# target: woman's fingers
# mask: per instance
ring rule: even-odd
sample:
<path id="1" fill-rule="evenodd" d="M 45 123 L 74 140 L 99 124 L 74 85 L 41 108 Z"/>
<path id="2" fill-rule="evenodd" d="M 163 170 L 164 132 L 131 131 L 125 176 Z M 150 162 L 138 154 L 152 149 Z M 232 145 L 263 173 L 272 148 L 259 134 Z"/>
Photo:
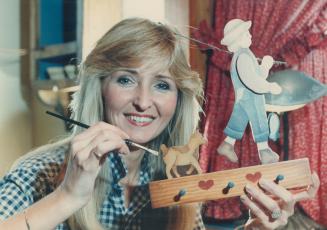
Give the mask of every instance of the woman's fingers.
<path id="1" fill-rule="evenodd" d="M 90 153 L 89 157 L 91 158 L 95 157 L 97 159 L 104 157 L 109 153 L 113 151 L 113 150 L 117 150 L 119 153 L 124 154 L 128 154 L 129 152 L 129 150 L 124 140 L 120 139 L 115 139 L 117 140 L 110 139 L 112 140 L 107 140 L 97 144 L 95 147 L 90 150 L 91 155 Z"/>
<path id="2" fill-rule="evenodd" d="M 118 128 L 116 127 L 103 122 L 100 122 L 74 137 L 72 141 L 71 146 L 73 154 L 74 155 L 78 152 L 84 152 L 83 149 L 93 149 L 102 142 L 110 140 L 116 141 L 120 141 L 123 139 L 129 138 L 127 134 L 126 134 Z M 88 158 L 90 154 L 86 153 L 85 152 L 85 156 L 82 155 L 78 157 L 83 160 Z M 124 153 L 127 153 L 130 152 L 125 150 L 129 148 L 122 148 L 123 151 L 124 149 Z M 101 150 L 99 150 L 95 149 L 96 152 L 101 153 Z M 113 149 L 109 149 L 108 151 L 112 150 Z"/>
<path id="3" fill-rule="evenodd" d="M 288 217 L 284 211 L 282 209 L 280 216 L 277 218 L 272 218 L 271 215 L 267 214 L 262 208 L 247 196 L 245 195 L 240 196 L 242 202 L 249 208 L 251 215 L 252 218 L 248 224 L 247 224 L 256 226 L 256 228 L 261 229 L 276 229 L 276 228 L 287 224 L 287 221 Z M 258 226 L 264 226 L 259 228 L 258 227 Z"/>
<path id="4" fill-rule="evenodd" d="M 95 136 L 97 135 L 99 131 L 106 130 L 113 132 L 111 133 L 115 133 L 118 135 L 122 137 L 122 139 L 129 139 L 129 136 L 123 131 L 117 127 L 101 121 L 93 125 L 89 128 L 83 132 L 77 135 L 74 139 L 77 141 L 81 140 L 90 139 L 90 137 Z"/>
<path id="5" fill-rule="evenodd" d="M 89 145 L 92 150 L 97 153 L 100 154 L 106 153 L 110 151 L 117 150 L 121 153 L 124 154 L 128 154 L 129 152 L 127 145 L 124 140 L 124 135 L 123 137 L 112 132 L 113 131 L 106 130 L 102 130 L 97 136 L 93 138 L 93 139 Z M 108 142 L 112 142 L 116 144 L 109 145 Z"/>
<path id="6" fill-rule="evenodd" d="M 252 185 L 247 185 L 245 187 L 247 195 L 241 195 L 241 201 L 249 208 L 252 218 L 248 221 L 246 225 L 250 227 L 253 226 L 257 228 L 258 226 L 262 226 L 262 229 L 274 229 L 283 225 L 287 225 L 288 217 L 294 213 L 294 206 L 297 201 L 314 197 L 318 190 L 320 183 L 319 179 L 316 173 L 312 173 L 312 181 L 313 183 L 308 190 L 297 194 L 293 194 L 284 188 L 278 185 L 271 181 L 262 178 L 259 182 L 260 189 Z M 270 197 L 271 195 L 277 199 L 275 201 Z M 247 197 L 251 195 L 251 199 Z M 260 190 L 263 189 L 264 191 Z"/>
<path id="7" fill-rule="evenodd" d="M 307 191 L 299 192 L 301 193 L 294 194 L 294 197 L 295 201 L 306 200 L 304 199 L 309 199 L 314 198 L 318 190 L 320 185 L 320 181 L 318 176 L 315 171 L 314 173 L 313 171 L 312 176 L 312 180 L 313 184 L 309 187 Z"/>
<path id="8" fill-rule="evenodd" d="M 289 216 L 293 215 L 294 211 L 294 206 L 296 202 L 296 201 L 292 193 L 291 193 L 287 190 L 281 186 L 277 185 L 275 182 L 267 180 L 268 179 L 261 179 L 259 182 L 260 187 L 261 187 L 267 192 L 278 198 L 283 202 L 283 206 L 286 212 L 287 211 L 288 212 L 288 216 Z"/>
<path id="9" fill-rule="evenodd" d="M 117 136 L 111 135 L 110 139 L 105 135 L 98 135 L 92 140 L 90 144 L 83 149 L 76 153 L 74 158 L 78 165 L 84 169 L 84 170 L 89 171 L 93 169 L 97 169 L 104 161 L 108 153 L 113 152 L 111 151 L 116 150 L 119 152 L 124 154 L 128 154 L 129 150 L 124 140 Z"/>
<path id="10" fill-rule="evenodd" d="M 72 156 L 78 167 L 82 168 L 83 170 L 90 171 L 98 170 L 99 166 L 105 161 L 107 153 L 111 152 L 115 150 L 119 151 L 120 153 L 127 154 L 129 153 L 129 149 L 124 140 L 125 139 L 130 137 L 118 128 L 103 122 L 99 122 L 74 138 L 71 145 Z"/>
<path id="11" fill-rule="evenodd" d="M 251 201 L 249 197 L 245 195 L 242 195 L 240 198 L 243 203 L 250 209 L 252 215 L 256 216 L 257 217 L 263 221 L 269 221 L 269 218 L 262 209 L 260 209 L 258 205 L 252 201 Z"/>
<path id="12" fill-rule="evenodd" d="M 272 213 L 280 213 L 281 211 L 279 206 L 277 202 L 267 195 L 261 190 L 253 186 L 254 185 L 247 184 L 245 187 L 247 193 L 256 201 L 261 205 L 267 209 Z"/>
<path id="13" fill-rule="evenodd" d="M 71 154 L 72 160 L 69 162 L 64 180 L 62 183 L 63 188 L 70 194 L 77 198 L 86 202 L 90 197 L 94 189 L 94 184 L 98 174 L 100 172 L 101 166 L 105 159 L 107 154 L 117 149 L 119 152 L 128 154 L 129 150 L 124 140 L 129 136 L 123 132 L 118 128 L 104 122 L 100 122 L 74 137 L 71 142 Z"/>

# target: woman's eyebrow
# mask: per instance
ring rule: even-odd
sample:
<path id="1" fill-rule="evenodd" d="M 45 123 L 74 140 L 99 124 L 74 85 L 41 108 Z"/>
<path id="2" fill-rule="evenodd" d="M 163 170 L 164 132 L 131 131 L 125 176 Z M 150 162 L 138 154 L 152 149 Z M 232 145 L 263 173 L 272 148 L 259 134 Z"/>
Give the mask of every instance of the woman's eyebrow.
<path id="1" fill-rule="evenodd" d="M 139 72 L 137 70 L 133 69 L 125 68 L 123 68 L 118 71 L 123 71 L 131 73 L 131 74 L 139 76 Z M 166 79 L 173 80 L 173 77 L 169 75 L 162 74 L 158 74 L 154 76 L 156 77 L 154 78 L 161 79 Z"/>
<path id="2" fill-rule="evenodd" d="M 155 78 L 162 79 L 166 79 L 173 80 L 173 77 L 168 75 L 159 74 L 155 76 Z"/>
<path id="3" fill-rule="evenodd" d="M 117 70 L 113 72 L 126 72 L 130 73 L 134 75 L 139 75 L 139 72 L 137 70 L 128 68 L 120 68 Z"/>

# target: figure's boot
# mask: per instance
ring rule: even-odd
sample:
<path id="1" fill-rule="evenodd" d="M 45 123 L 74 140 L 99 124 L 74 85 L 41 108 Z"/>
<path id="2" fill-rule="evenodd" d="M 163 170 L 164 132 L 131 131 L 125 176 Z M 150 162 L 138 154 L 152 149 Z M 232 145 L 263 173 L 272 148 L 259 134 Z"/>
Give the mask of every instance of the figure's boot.
<path id="1" fill-rule="evenodd" d="M 269 113 L 268 118 L 269 134 L 269 139 L 276 141 L 279 137 L 280 136 L 279 133 L 280 123 L 278 115 L 275 113 Z"/>
<path id="2" fill-rule="evenodd" d="M 217 150 L 218 154 L 222 155 L 228 158 L 231 162 L 236 163 L 238 162 L 238 158 L 234 150 L 234 145 L 231 144 L 225 141 L 223 141 L 220 145 Z"/>
<path id="3" fill-rule="evenodd" d="M 278 162 L 279 160 L 279 155 L 269 148 L 265 148 L 267 149 L 258 150 L 259 154 L 259 157 L 262 164 L 266 164 Z"/>

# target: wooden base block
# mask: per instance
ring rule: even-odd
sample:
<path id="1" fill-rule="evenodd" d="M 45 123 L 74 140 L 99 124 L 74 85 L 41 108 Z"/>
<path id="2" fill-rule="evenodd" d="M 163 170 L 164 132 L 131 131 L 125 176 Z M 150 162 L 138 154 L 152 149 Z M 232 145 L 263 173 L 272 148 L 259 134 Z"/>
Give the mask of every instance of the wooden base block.
<path id="1" fill-rule="evenodd" d="M 278 183 L 282 186 L 288 189 L 301 188 L 306 187 L 312 184 L 310 166 L 307 158 L 300 159 L 269 164 L 247 167 L 229 170 L 210 173 L 188 176 L 152 182 L 149 184 L 152 207 L 157 208 L 180 204 L 195 202 L 203 202 L 209 200 L 214 200 L 238 196 L 244 194 L 244 189 L 245 185 L 250 183 L 256 185 L 260 178 L 264 178 L 270 180 L 275 181 L 278 176 L 281 179 Z M 229 183 L 230 189 L 226 188 Z"/>

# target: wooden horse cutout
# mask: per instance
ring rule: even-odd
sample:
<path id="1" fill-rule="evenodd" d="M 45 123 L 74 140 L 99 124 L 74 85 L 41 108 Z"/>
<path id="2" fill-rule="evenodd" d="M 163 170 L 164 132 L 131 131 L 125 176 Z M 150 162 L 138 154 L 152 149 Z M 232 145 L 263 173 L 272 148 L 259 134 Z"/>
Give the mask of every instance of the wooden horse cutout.
<path id="1" fill-rule="evenodd" d="M 169 180 L 173 177 L 170 172 L 172 168 L 176 177 L 180 177 L 180 175 L 177 171 L 177 166 L 191 165 L 189 169 L 187 170 L 186 174 L 190 174 L 195 168 L 199 175 L 202 171 L 200 167 L 198 161 L 194 155 L 195 151 L 197 150 L 200 145 L 206 143 L 207 141 L 202 135 L 202 134 L 197 131 L 191 135 L 190 139 L 187 145 L 181 146 L 166 147 L 163 143 L 160 147 L 160 149 L 163 153 L 163 159 L 166 165 L 166 174 Z"/>

